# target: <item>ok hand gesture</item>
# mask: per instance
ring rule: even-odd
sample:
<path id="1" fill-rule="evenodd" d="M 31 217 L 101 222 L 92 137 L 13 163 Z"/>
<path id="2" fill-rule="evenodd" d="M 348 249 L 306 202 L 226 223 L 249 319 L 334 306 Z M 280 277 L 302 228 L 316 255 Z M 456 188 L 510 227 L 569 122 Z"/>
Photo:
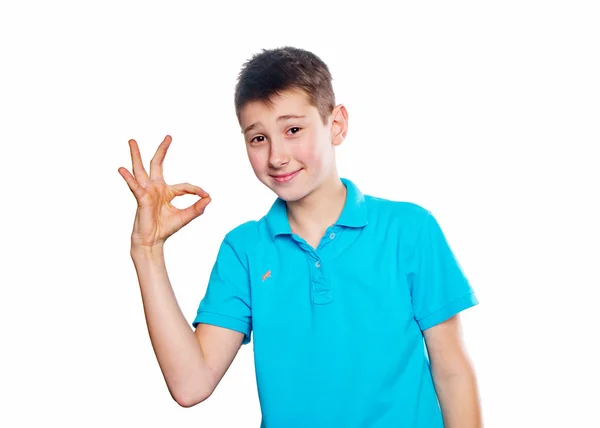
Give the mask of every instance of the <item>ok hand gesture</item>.
<path id="1" fill-rule="evenodd" d="M 150 177 L 143 166 L 139 149 L 135 140 L 129 140 L 130 149 L 133 167 L 133 176 L 124 166 L 118 169 L 120 175 L 124 178 L 137 201 L 138 206 L 131 238 L 132 247 L 152 247 L 164 244 L 167 238 L 197 217 L 201 215 L 211 200 L 209 194 L 199 187 L 188 183 L 169 185 L 164 182 L 162 166 L 167 150 L 172 140 L 168 134 L 158 148 L 150 163 Z M 202 198 L 189 207 L 182 210 L 173 206 L 171 202 L 176 196 L 180 196 L 186 194 L 193 194 Z"/>

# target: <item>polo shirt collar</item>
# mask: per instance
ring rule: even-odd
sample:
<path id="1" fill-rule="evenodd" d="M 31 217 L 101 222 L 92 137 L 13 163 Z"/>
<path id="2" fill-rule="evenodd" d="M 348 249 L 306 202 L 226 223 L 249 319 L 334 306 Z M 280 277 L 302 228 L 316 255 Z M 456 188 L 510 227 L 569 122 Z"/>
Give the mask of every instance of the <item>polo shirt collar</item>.
<path id="1" fill-rule="evenodd" d="M 345 178 L 340 178 L 347 190 L 345 205 L 340 216 L 335 225 L 350 227 L 361 227 L 366 226 L 368 222 L 367 213 L 367 208 L 363 194 L 353 182 Z M 292 234 L 292 232 L 287 215 L 286 204 L 281 198 L 277 198 L 270 209 L 266 216 L 267 225 L 272 239 L 281 234 Z"/>

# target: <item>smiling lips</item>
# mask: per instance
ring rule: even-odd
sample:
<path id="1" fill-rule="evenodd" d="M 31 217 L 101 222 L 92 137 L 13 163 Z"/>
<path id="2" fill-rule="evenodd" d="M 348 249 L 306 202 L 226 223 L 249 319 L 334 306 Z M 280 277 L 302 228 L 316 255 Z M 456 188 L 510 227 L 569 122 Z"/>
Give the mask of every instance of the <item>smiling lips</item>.
<path id="1" fill-rule="evenodd" d="M 301 170 L 302 169 L 300 169 L 296 171 L 288 174 L 276 175 L 271 175 L 271 177 L 275 180 L 280 183 L 284 183 L 289 181 L 293 179 Z"/>

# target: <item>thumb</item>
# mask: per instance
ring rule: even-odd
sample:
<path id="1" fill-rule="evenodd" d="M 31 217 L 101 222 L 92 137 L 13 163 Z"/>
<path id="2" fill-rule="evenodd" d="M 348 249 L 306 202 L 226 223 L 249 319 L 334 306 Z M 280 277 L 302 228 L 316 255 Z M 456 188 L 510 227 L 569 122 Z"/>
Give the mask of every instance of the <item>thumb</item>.
<path id="1" fill-rule="evenodd" d="M 185 226 L 194 219 L 204 213 L 206 207 L 211 201 L 211 197 L 204 197 L 199 200 L 189 207 L 181 211 L 181 218 Z"/>

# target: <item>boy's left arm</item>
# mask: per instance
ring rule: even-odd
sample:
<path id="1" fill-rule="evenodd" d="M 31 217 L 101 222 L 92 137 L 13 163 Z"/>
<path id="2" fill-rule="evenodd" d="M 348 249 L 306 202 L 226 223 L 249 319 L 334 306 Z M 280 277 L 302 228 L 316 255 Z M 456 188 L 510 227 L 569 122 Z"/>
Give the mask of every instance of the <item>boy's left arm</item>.
<path id="1" fill-rule="evenodd" d="M 475 373 L 464 345 L 460 320 L 458 314 L 449 319 L 425 330 L 424 335 L 430 361 L 436 391 L 442 411 L 445 428 L 479 428 L 483 427 L 478 389 Z"/>

